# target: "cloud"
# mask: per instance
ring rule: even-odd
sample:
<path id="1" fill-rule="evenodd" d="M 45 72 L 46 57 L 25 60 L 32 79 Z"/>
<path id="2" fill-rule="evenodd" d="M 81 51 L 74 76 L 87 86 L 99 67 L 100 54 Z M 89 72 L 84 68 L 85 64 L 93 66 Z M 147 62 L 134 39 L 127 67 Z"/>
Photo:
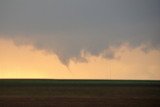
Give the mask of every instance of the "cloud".
<path id="1" fill-rule="evenodd" d="M 132 1 L 124 0 L 119 1 L 113 0 L 99 0 L 101 1 L 93 0 L 44 0 L 0 0 L 0 38 L 8 38 L 14 40 L 18 44 L 31 44 L 38 49 L 47 51 L 52 53 L 56 53 L 63 64 L 68 65 L 70 60 L 71 59 L 75 58 L 79 61 L 88 61 L 81 55 L 81 51 L 88 52 L 93 55 L 97 56 L 106 50 L 105 58 L 114 58 L 114 53 L 108 48 L 111 46 L 118 46 L 121 44 L 128 42 L 131 46 L 136 47 L 142 44 L 150 44 L 147 48 L 160 48 L 160 29 L 159 31 L 160 25 L 160 4 L 159 0 L 153 0 L 155 1 L 147 0 L 136 0 Z"/>
<path id="2" fill-rule="evenodd" d="M 156 49 L 151 50 L 147 53 L 141 50 L 146 46 L 140 46 L 136 48 L 131 48 L 128 44 L 124 44 L 118 48 L 109 47 L 111 48 L 109 49 L 116 53 L 114 54 L 115 58 L 112 59 L 104 58 L 102 53 L 98 56 L 94 56 L 88 53 L 84 55 L 83 51 L 81 54 L 89 62 L 75 62 L 74 58 L 70 62 L 69 68 L 71 71 L 70 73 L 67 68 L 60 61 L 57 56 L 53 53 L 51 54 L 45 51 L 39 50 L 38 50 L 31 45 L 16 46 L 12 40 L 0 39 L 0 78 L 29 78 L 52 79 L 124 79 L 129 80 L 127 79 L 142 80 L 160 80 L 160 65 L 159 67 L 160 61 L 160 50 L 154 50 Z"/>

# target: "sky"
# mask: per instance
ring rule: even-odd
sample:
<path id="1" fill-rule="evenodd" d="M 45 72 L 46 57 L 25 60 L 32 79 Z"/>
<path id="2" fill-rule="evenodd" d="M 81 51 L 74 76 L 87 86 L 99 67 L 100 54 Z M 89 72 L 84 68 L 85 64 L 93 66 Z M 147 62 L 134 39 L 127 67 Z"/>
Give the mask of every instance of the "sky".
<path id="1" fill-rule="evenodd" d="M 39 78 L 62 79 L 139 79 L 160 80 L 160 12 L 160 0 L 1 0 L 0 3 L 0 78 Z"/>

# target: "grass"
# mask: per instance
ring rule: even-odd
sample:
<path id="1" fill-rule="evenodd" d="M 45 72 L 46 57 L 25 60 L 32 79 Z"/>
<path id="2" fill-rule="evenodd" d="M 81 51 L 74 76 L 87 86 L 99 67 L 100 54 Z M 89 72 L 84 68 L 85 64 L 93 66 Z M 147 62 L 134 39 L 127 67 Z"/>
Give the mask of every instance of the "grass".
<path id="1" fill-rule="evenodd" d="M 46 107 L 48 106 L 75 107 L 93 107 L 95 106 L 106 107 L 106 105 L 111 107 L 114 106 L 123 106 L 136 107 L 134 106 L 149 107 L 155 105 L 160 106 L 160 81 L 146 80 L 65 80 L 33 79 L 1 79 L 0 82 L 0 106 L 6 107 L 10 106 L 23 107 L 28 107 L 42 106 Z"/>

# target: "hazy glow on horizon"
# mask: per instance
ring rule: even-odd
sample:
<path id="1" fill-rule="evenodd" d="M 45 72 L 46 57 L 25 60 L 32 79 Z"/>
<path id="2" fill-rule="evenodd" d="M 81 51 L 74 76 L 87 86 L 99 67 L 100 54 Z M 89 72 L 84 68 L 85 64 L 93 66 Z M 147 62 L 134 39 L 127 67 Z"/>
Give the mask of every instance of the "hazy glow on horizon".
<path id="1" fill-rule="evenodd" d="M 154 80 L 159 80 L 160 78 L 160 65 L 159 67 L 160 61 L 160 50 L 152 50 L 148 52 L 145 52 L 142 50 L 144 46 L 143 46 L 133 49 L 127 44 L 122 45 L 120 48 L 112 48 L 116 53 L 117 58 L 113 59 L 105 59 L 100 56 L 93 56 L 88 53 L 89 54 L 84 55 L 88 61 L 89 62 L 77 62 L 73 60 L 70 61 L 70 65 L 69 66 L 70 72 L 65 65 L 63 65 L 56 55 L 48 53 L 43 50 L 38 50 L 33 47 L 33 46 L 30 45 L 16 46 L 12 40 L 0 39 L 0 50 L 4 50 L 0 52 L 0 78 L 39 78 L 48 79 L 46 78 L 53 79 L 134 79 L 147 80 L 145 79 Z"/>
<path id="2" fill-rule="evenodd" d="M 139 79 L 160 80 L 160 0 L 0 0 L 0 78 L 36 78 L 65 79 L 63 78 L 70 79 Z"/>

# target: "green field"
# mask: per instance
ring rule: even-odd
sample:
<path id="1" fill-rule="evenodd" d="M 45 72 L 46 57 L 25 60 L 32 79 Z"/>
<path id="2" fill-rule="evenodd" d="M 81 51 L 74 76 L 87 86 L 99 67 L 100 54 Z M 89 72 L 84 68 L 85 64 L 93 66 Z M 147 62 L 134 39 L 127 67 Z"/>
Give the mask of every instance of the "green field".
<path id="1" fill-rule="evenodd" d="M 160 91 L 158 87 L 160 86 L 160 81 L 150 81 L 142 80 L 144 81 L 134 80 L 55 80 L 31 79 L 27 80 L 29 79 L 2 79 L 4 80 L 0 80 L 0 95 L 18 95 L 30 95 L 34 96 L 41 95 L 45 95 L 64 96 L 80 96 L 84 97 L 89 96 L 101 96 L 99 97 L 105 96 L 111 94 L 112 96 L 116 95 L 127 94 L 129 95 L 129 93 L 132 94 L 133 88 L 136 93 L 135 89 L 136 90 L 143 91 L 145 92 L 144 88 L 145 89 L 150 89 L 145 91 L 151 91 L 153 93 L 160 95 Z M 159 90 L 154 90 L 157 89 Z"/>
<path id="2" fill-rule="evenodd" d="M 59 80 L 29 79 L 31 80 L 24 79 L 18 80 L 20 79 L 1 79 L 0 82 L 0 104 L 7 105 L 11 104 L 17 106 L 18 104 L 21 106 L 26 104 L 26 103 L 31 105 L 29 106 L 36 106 L 36 104 L 49 105 L 71 105 L 79 107 L 82 107 L 77 105 L 101 105 L 103 106 L 107 104 L 111 105 L 117 105 L 136 106 L 140 104 L 143 107 L 148 107 L 154 104 L 159 106 L 160 104 L 160 81 L 156 81 L 136 80 L 137 81 L 131 80 L 78 80 Z"/>

